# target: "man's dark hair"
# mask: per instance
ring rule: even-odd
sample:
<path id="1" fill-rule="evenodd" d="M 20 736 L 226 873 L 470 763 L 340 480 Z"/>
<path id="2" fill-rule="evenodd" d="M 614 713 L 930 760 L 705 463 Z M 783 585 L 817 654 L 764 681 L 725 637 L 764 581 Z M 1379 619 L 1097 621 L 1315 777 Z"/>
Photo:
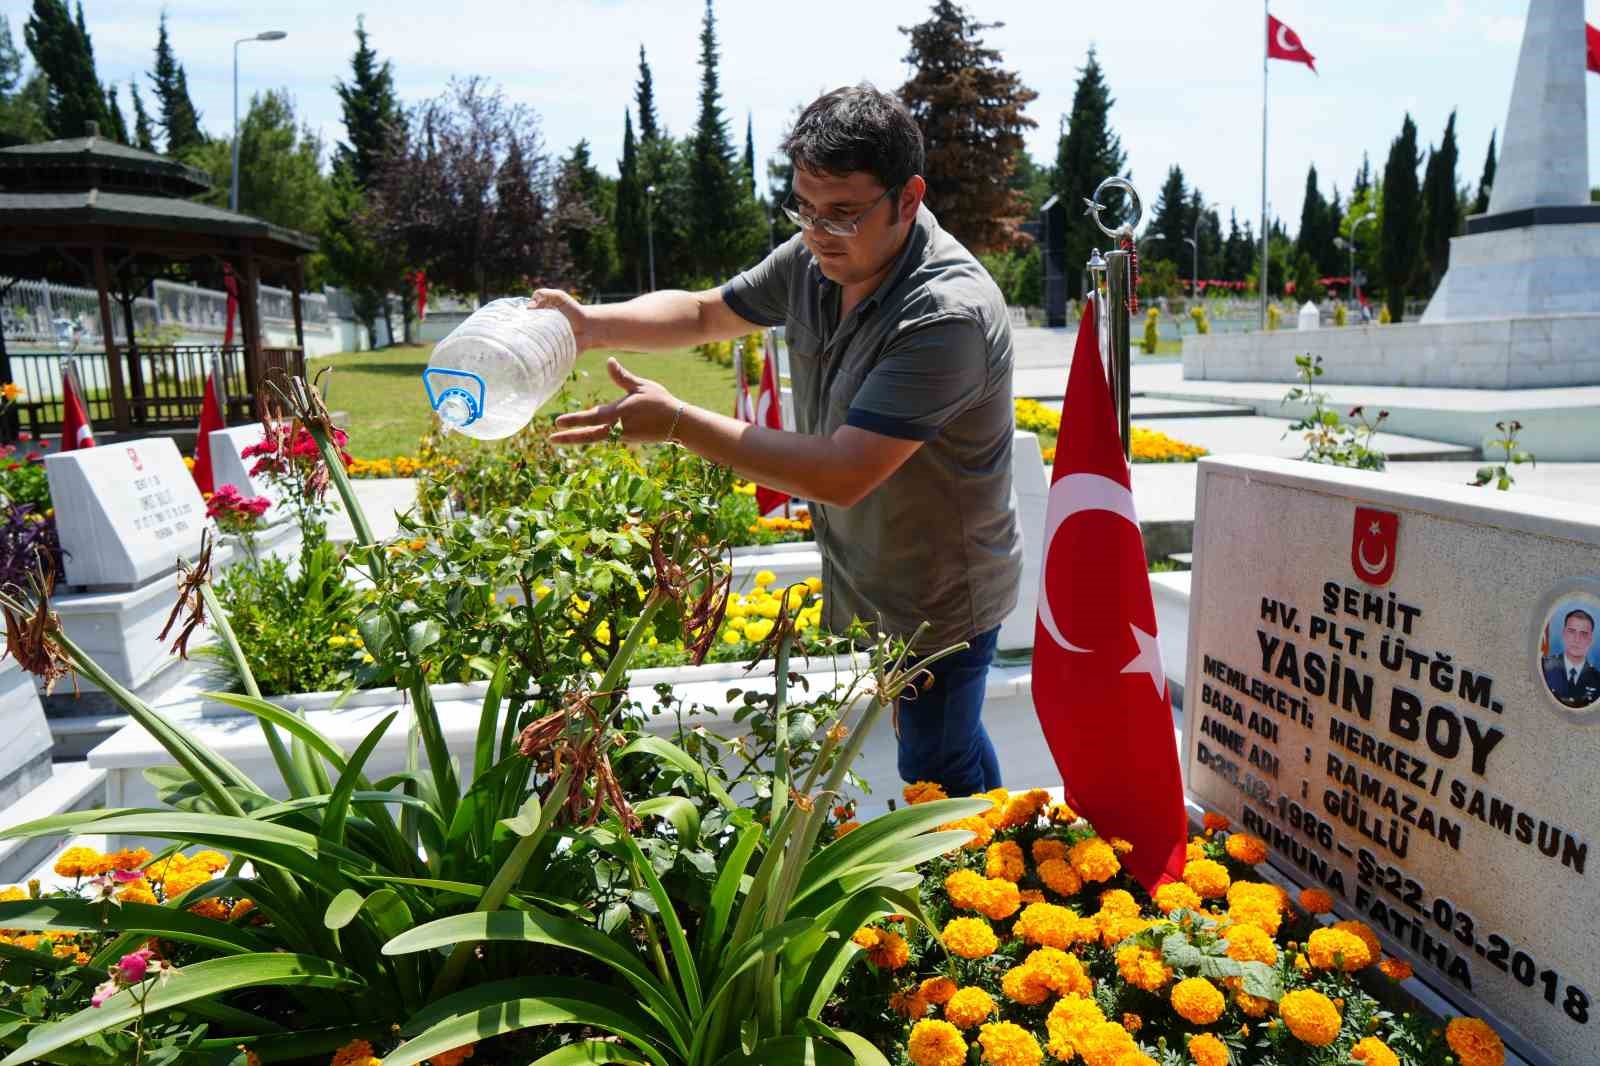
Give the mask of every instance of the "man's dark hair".
<path id="1" fill-rule="evenodd" d="M 1581 609 L 1573 609 L 1567 613 L 1563 620 L 1563 627 L 1565 627 L 1574 616 L 1579 616 L 1588 622 L 1591 635 L 1595 629 L 1595 621 L 1592 615 L 1588 612 Z"/>
<path id="2" fill-rule="evenodd" d="M 856 86 L 838 88 L 813 101 L 801 113 L 781 146 L 795 167 L 814 173 L 842 175 L 860 171 L 871 173 L 886 189 L 897 189 L 923 170 L 925 157 L 923 139 L 918 124 L 900 100 L 864 82 Z"/>

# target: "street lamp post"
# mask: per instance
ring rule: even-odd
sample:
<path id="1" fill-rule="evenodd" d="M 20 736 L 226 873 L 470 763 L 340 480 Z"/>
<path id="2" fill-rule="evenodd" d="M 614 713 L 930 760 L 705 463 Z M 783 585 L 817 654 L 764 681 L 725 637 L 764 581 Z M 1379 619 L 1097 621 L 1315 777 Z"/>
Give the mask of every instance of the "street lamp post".
<path id="1" fill-rule="evenodd" d="M 1375 212 L 1368 211 L 1352 224 L 1350 238 L 1335 237 L 1334 244 L 1338 247 L 1348 251 L 1350 266 L 1347 300 L 1354 308 L 1356 286 L 1354 265 L 1356 249 L 1356 235 L 1361 225 L 1366 222 L 1376 220 Z"/>
<path id="2" fill-rule="evenodd" d="M 284 31 L 266 31 L 256 35 L 236 40 L 233 46 L 233 136 L 229 210 L 238 211 L 239 183 L 239 131 L 238 108 L 238 45 L 253 41 L 278 41 L 288 36 Z"/>
<path id="3" fill-rule="evenodd" d="M 655 187 L 651 185 L 646 187 L 646 198 L 645 203 L 647 219 L 647 241 L 650 291 L 655 292 L 656 284 L 653 245 L 653 225 L 651 207 L 651 200 L 655 191 Z"/>

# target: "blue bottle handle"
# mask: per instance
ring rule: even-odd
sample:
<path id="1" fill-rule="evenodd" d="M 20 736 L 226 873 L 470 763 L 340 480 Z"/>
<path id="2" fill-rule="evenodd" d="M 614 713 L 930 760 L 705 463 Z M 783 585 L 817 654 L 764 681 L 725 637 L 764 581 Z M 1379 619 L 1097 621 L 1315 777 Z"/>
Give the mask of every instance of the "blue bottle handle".
<path id="1" fill-rule="evenodd" d="M 437 411 L 444 399 L 452 395 L 458 395 L 466 401 L 471 415 L 462 425 L 470 425 L 481 418 L 486 400 L 486 383 L 480 375 L 469 371 L 430 367 L 422 372 L 423 383 L 432 409 Z M 431 377 L 436 374 L 448 377 L 454 376 L 468 379 L 477 385 L 477 395 L 473 396 L 470 392 L 458 385 L 452 385 L 445 388 L 436 395 Z"/>

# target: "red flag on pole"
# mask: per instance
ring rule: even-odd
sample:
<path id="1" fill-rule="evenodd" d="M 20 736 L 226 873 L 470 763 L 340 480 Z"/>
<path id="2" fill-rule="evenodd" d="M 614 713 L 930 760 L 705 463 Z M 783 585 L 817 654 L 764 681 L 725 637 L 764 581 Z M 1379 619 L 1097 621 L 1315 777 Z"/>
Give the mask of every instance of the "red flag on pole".
<path id="1" fill-rule="evenodd" d="M 209 436 L 212 431 L 225 428 L 225 420 L 215 373 L 214 365 L 206 376 L 202 407 L 195 448 L 195 461 L 192 473 L 201 493 L 209 494 L 215 491 L 209 442 Z"/>
<path id="2" fill-rule="evenodd" d="M 754 422 L 759 425 L 778 430 L 783 430 L 781 398 L 778 382 L 776 351 L 773 331 L 768 330 L 765 335 L 763 372 L 756 407 Z M 759 511 L 764 517 L 771 514 L 791 499 L 789 494 L 757 485 L 756 495 Z"/>
<path id="3" fill-rule="evenodd" d="M 1094 303 L 1082 315 L 1068 383 L 1043 536 L 1043 564 L 1032 668 L 1033 699 L 1041 726 L 1062 777 L 1067 802 L 1107 837 L 1122 837 L 1134 846 L 1123 862 L 1146 889 L 1182 874 L 1187 826 L 1168 684 L 1160 655 L 1145 553 L 1111 395 L 1101 367 Z"/>
<path id="4" fill-rule="evenodd" d="M 95 446 L 90 423 L 76 381 L 76 376 L 68 362 L 63 363 L 63 419 L 60 448 L 62 452 Z"/>
<path id="5" fill-rule="evenodd" d="M 427 308 L 427 281 L 425 271 L 417 270 L 414 276 L 414 281 L 417 303 L 417 315 L 420 321 L 425 321 Z"/>
<path id="6" fill-rule="evenodd" d="M 1267 30 L 1268 34 L 1267 51 L 1268 58 L 1303 63 L 1316 72 L 1314 57 L 1305 47 L 1299 37 L 1292 29 L 1269 13 L 1267 17 Z"/>
<path id="7" fill-rule="evenodd" d="M 1586 68 L 1588 72 L 1600 73 L 1600 30 L 1591 24 L 1586 24 Z"/>
<path id="8" fill-rule="evenodd" d="M 234 337 L 234 324 L 239 305 L 237 279 L 230 264 L 225 263 L 223 277 L 224 287 L 227 293 L 225 334 L 223 343 L 225 347 L 232 345 Z"/>

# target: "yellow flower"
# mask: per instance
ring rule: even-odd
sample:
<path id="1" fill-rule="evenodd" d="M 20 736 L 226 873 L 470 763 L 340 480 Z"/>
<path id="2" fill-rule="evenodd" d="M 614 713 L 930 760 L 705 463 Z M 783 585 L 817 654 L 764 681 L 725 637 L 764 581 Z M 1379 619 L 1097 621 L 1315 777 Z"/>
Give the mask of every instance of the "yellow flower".
<path id="1" fill-rule="evenodd" d="M 929 1002 L 917 989 L 899 990 L 891 994 L 889 1002 L 889 1009 L 898 1015 L 912 1020 L 919 1019 L 926 1015 Z"/>
<path id="2" fill-rule="evenodd" d="M 993 1066 L 1039 1066 L 1042 1060 L 1042 1050 L 1037 1041 L 1028 1031 L 1013 1023 L 1007 1022 L 985 1024 L 979 1031 L 978 1042 L 983 1050 L 981 1062 Z"/>
<path id="3" fill-rule="evenodd" d="M 909 956 L 909 948 L 904 938 L 892 931 L 880 930 L 878 934 L 878 940 L 868 952 L 868 961 L 877 968 L 885 970 L 899 969 L 907 963 Z"/>
<path id="4" fill-rule="evenodd" d="M 1147 992 L 1155 992 L 1166 986 L 1173 976 L 1173 970 L 1164 963 L 1161 953 L 1153 949 L 1131 943 L 1115 952 L 1118 971 L 1125 981 Z"/>
<path id="5" fill-rule="evenodd" d="M 858 947 L 865 951 L 870 951 L 878 945 L 881 934 L 879 930 L 869 927 L 863 927 L 857 929 L 852 936 L 852 942 Z"/>
<path id="6" fill-rule="evenodd" d="M 1219 863 L 1208 859 L 1199 859 L 1186 863 L 1183 872 L 1183 881 L 1203 899 L 1215 899 L 1226 895 L 1230 882 L 1230 878 L 1227 869 Z"/>
<path id="7" fill-rule="evenodd" d="M 82 846 L 67 848 L 58 858 L 53 869 L 58 876 L 76 878 L 84 876 L 94 876 L 98 871 L 102 856 L 94 849 Z"/>
<path id="8" fill-rule="evenodd" d="M 1302 890 L 1299 896 L 1299 902 L 1301 907 L 1310 914 L 1316 915 L 1331 912 L 1333 908 L 1333 900 L 1330 894 L 1324 890 L 1313 888 L 1307 888 Z"/>
<path id="9" fill-rule="evenodd" d="M 1072 846 L 1068 854 L 1068 861 L 1078 875 L 1085 881 L 1103 882 L 1114 876 L 1121 868 L 1114 850 L 1103 839 L 1092 837 L 1080 841 Z"/>
<path id="10" fill-rule="evenodd" d="M 1241 987 L 1235 989 L 1235 1002 L 1243 1014 L 1253 1018 L 1261 1018 L 1267 1016 L 1273 1004 L 1270 1000 L 1252 995 L 1244 991 L 1240 982 Z"/>
<path id="11" fill-rule="evenodd" d="M 927 1019 L 916 1023 L 910 1035 L 907 1052 L 913 1066 L 963 1066 L 967 1058 L 967 1045 L 958 1029 L 946 1021 Z"/>
<path id="12" fill-rule="evenodd" d="M 1174 986 L 1170 994 L 1170 1000 L 1176 1012 L 1188 1022 L 1198 1025 L 1208 1025 L 1220 1018 L 1227 1004 L 1221 992 L 1209 981 L 1202 977 L 1185 978 Z"/>
<path id="13" fill-rule="evenodd" d="M 1077 994 L 1087 996 L 1092 993 L 1092 982 L 1085 972 L 1081 961 L 1075 956 L 1056 948 L 1044 947 L 1033 950 L 1025 959 L 1024 967 L 1035 972 L 1051 991 L 1059 995 Z"/>
<path id="14" fill-rule="evenodd" d="M 142 879 L 127 885 L 118 891 L 117 897 L 120 901 L 156 905 L 158 902 L 148 881 Z"/>
<path id="15" fill-rule="evenodd" d="M 1079 875 L 1066 860 L 1052 858 L 1039 863 L 1036 870 L 1038 878 L 1047 888 L 1061 896 L 1072 896 L 1082 889 L 1083 883 Z"/>
<path id="16" fill-rule="evenodd" d="M 1013 929 L 1014 934 L 1029 943 L 1064 949 L 1076 943 L 1092 939 L 1098 935 L 1098 928 L 1093 920 L 1083 918 L 1068 908 L 1048 903 L 1033 903 L 1024 908 Z"/>
<path id="17" fill-rule="evenodd" d="M 1319 1047 L 1327 1046 L 1337 1037 L 1341 1024 L 1340 1013 L 1332 1001 L 1320 992 L 1310 989 L 1299 989 L 1285 994 L 1279 1002 L 1279 1014 L 1290 1031 L 1296 1038 L 1309 1045 Z"/>
<path id="18" fill-rule="evenodd" d="M 944 1007 L 944 1018 L 959 1029 L 969 1029 L 986 1020 L 996 1009 L 996 1005 L 990 995 L 982 988 L 971 986 L 958 989 Z"/>
<path id="19" fill-rule="evenodd" d="M 1228 956 L 1237 961 L 1254 961 L 1276 966 L 1278 959 L 1278 950 L 1271 936 L 1255 924 L 1239 924 L 1229 928 L 1225 934 L 1229 945 L 1227 951 Z"/>
<path id="20" fill-rule="evenodd" d="M 1200 908 L 1202 901 L 1196 892 L 1180 881 L 1163 883 L 1155 891 L 1153 899 L 1158 909 L 1164 914 L 1169 914 L 1173 911 L 1181 909 L 1196 910 Z"/>
<path id="21" fill-rule="evenodd" d="M 1080 1053 L 1088 1066 L 1144 1066 L 1136 1059 L 1129 1063 L 1129 1055 L 1140 1055 L 1131 1035 L 1118 1022 L 1100 1021 L 1088 1027 L 1080 1042 Z"/>
<path id="22" fill-rule="evenodd" d="M 7 401 L 14 401 L 25 395 L 24 389 L 12 382 L 7 382 L 0 386 L 0 397 Z"/>
<path id="23" fill-rule="evenodd" d="M 983 816 L 972 816 L 939 826 L 940 831 L 966 830 L 972 833 L 972 838 L 963 845 L 961 850 L 978 850 L 987 848 L 993 837 L 993 828 Z"/>
<path id="24" fill-rule="evenodd" d="M 1265 860 L 1267 851 L 1265 842 L 1260 838 L 1244 832 L 1234 832 L 1229 835 L 1225 843 L 1225 849 L 1228 855 L 1237 861 L 1250 865 L 1256 865 Z"/>
<path id="25" fill-rule="evenodd" d="M 944 882 L 945 891 L 953 906 L 962 910 L 975 910 L 986 879 L 975 871 L 967 868 L 961 868 L 949 875 Z"/>
<path id="26" fill-rule="evenodd" d="M 754 575 L 754 583 L 757 589 L 763 589 L 776 581 L 776 576 L 774 572 L 768 569 L 763 569 Z"/>
<path id="27" fill-rule="evenodd" d="M 1502 1041 L 1494 1029 L 1480 1019 L 1473 1017 L 1456 1017 L 1448 1023 L 1445 1034 L 1447 1043 L 1461 1060 L 1461 1066 L 1502 1066 L 1505 1060 L 1505 1053 Z"/>
<path id="28" fill-rule="evenodd" d="M 1340 969 L 1347 973 L 1357 971 L 1368 965 L 1373 960 L 1366 946 L 1357 936 L 1336 927 L 1315 929 L 1306 942 L 1306 954 L 1312 966 L 1319 970 Z"/>
<path id="29" fill-rule="evenodd" d="M 1070 1062 L 1081 1052 L 1091 1028 L 1105 1021 L 1103 1012 L 1093 1000 L 1077 995 L 1063 996 L 1053 1005 L 1046 1019 L 1047 1049 L 1052 1056 L 1064 1062 Z"/>
<path id="30" fill-rule="evenodd" d="M 957 990 L 956 983 L 947 977 L 939 976 L 922 981 L 917 991 L 927 1002 L 941 1006 L 948 1003 Z"/>
<path id="31" fill-rule="evenodd" d="M 1051 822 L 1058 824 L 1070 824 L 1077 821 L 1079 816 L 1070 806 L 1064 803 L 1055 803 L 1048 808 L 1048 816 Z"/>
<path id="32" fill-rule="evenodd" d="M 1052 991 L 1044 975 L 1037 970 L 1026 965 L 1010 968 L 1002 977 L 1001 990 L 1006 997 L 1020 1004 L 1030 1006 L 1043 1003 Z"/>
<path id="33" fill-rule="evenodd" d="M 1003 841 L 989 846 L 986 853 L 986 875 L 992 879 L 997 878 L 1012 882 L 1020 881 L 1025 872 L 1025 861 L 1020 846 L 1012 841 Z"/>
<path id="34" fill-rule="evenodd" d="M 1381 1039 L 1369 1036 L 1361 1039 L 1351 1051 L 1351 1058 L 1368 1066 L 1400 1066 L 1400 1059 Z"/>
<path id="35" fill-rule="evenodd" d="M 977 889 L 974 908 L 992 921 L 1001 921 L 1015 914 L 1021 905 L 1020 894 L 1016 885 L 1008 880 L 993 878 L 985 879 Z"/>
<path id="36" fill-rule="evenodd" d="M 751 642 L 759 642 L 765 640 L 771 633 L 774 627 L 774 622 L 763 618 L 751 621 L 744 627 L 744 637 Z"/>
<path id="37" fill-rule="evenodd" d="M 1229 1066 L 1229 1055 L 1226 1047 L 1215 1035 L 1203 1033 L 1188 1037 L 1187 1048 L 1196 1066 Z"/>
<path id="38" fill-rule="evenodd" d="M 994 953 L 998 947 L 998 939 L 989 924 L 981 918 L 961 918 L 950 919 L 944 928 L 941 938 L 946 947 L 953 953 L 967 959 L 984 958 Z"/>
<path id="39" fill-rule="evenodd" d="M 1067 856 L 1067 845 L 1065 841 L 1051 838 L 1039 838 L 1034 841 L 1030 850 L 1035 863 L 1042 863 L 1053 859 L 1065 861 Z"/>
<path id="40" fill-rule="evenodd" d="M 1381 957 L 1382 951 L 1381 944 L 1373 930 L 1363 922 L 1352 920 L 1336 922 L 1332 928 L 1352 934 L 1361 939 L 1368 949 L 1369 960 L 1375 960 Z"/>

